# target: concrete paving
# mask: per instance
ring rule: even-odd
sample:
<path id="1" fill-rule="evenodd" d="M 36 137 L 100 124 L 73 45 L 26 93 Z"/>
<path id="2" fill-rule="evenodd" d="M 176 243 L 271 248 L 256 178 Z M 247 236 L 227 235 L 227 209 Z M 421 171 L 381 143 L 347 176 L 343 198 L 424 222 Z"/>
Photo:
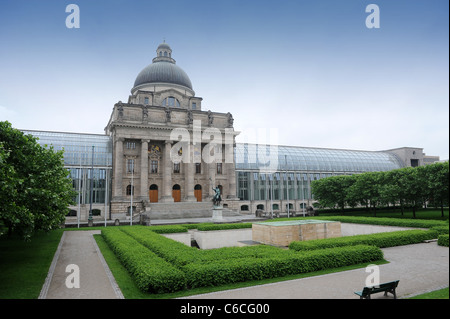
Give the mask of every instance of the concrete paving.
<path id="1" fill-rule="evenodd" d="M 123 296 L 108 267 L 93 237 L 93 234 L 100 234 L 100 231 L 65 231 L 53 260 L 47 277 L 40 294 L 39 299 L 123 299 Z M 79 282 L 79 289 L 75 284 Z"/>

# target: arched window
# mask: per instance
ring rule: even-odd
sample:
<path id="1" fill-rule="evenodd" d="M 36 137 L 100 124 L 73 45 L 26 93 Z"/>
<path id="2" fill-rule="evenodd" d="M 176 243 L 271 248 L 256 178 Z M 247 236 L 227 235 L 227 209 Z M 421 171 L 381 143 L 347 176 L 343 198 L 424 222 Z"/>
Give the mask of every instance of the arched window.
<path id="1" fill-rule="evenodd" d="M 263 204 L 259 204 L 258 206 L 257 204 L 257 209 L 264 210 L 264 205 Z"/>
<path id="2" fill-rule="evenodd" d="M 134 195 L 134 186 L 128 185 L 126 188 L 126 195 L 128 196 L 132 195 L 132 192 Z"/>
<path id="3" fill-rule="evenodd" d="M 164 99 L 162 103 L 162 106 L 176 107 L 180 107 L 180 103 L 179 100 L 174 97 L 170 96 L 170 97 Z"/>
<path id="4" fill-rule="evenodd" d="M 167 57 L 167 51 L 165 51 L 164 54 L 165 57 Z"/>

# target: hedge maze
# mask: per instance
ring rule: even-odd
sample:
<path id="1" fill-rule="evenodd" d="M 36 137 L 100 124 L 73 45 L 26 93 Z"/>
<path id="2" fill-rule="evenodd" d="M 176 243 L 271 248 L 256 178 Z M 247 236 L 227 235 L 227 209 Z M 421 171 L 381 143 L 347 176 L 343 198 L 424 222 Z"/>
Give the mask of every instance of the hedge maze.
<path id="1" fill-rule="evenodd" d="M 264 245 L 241 247 L 231 247 L 207 250 L 199 250 L 163 236 L 160 233 L 188 231 L 184 226 L 152 226 L 112 227 L 102 230 L 102 235 L 111 249 L 133 278 L 140 290 L 150 293 L 165 293 L 207 286 L 218 286 L 226 284 L 280 277 L 363 263 L 378 261 L 383 259 L 381 248 L 416 243 L 429 239 L 434 239 L 446 233 L 446 242 L 448 247 L 448 223 L 429 223 L 425 225 L 421 224 L 412 226 L 419 227 L 427 226 L 428 230 L 413 230 L 367 235 L 361 235 L 291 243 L 288 249 Z M 218 228 L 206 225 L 205 228 L 212 230 Z M 345 222 L 361 222 L 361 218 L 354 220 Z M 390 218 L 391 224 L 398 221 Z M 398 222 L 404 224 L 405 220 Z"/>

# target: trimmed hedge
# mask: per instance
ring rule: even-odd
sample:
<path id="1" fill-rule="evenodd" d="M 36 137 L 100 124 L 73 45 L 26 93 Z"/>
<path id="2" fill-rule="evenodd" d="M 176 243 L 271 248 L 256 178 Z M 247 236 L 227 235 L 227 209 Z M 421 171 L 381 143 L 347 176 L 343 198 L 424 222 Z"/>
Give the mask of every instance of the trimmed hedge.
<path id="1" fill-rule="evenodd" d="M 248 228 L 252 228 L 252 223 L 234 223 L 232 224 L 203 224 L 198 226 L 197 229 L 200 231 L 207 231 L 222 230 L 237 229 Z"/>
<path id="2" fill-rule="evenodd" d="M 152 231 L 150 227 L 142 226 L 136 226 L 131 228 L 122 228 L 121 230 L 133 238 L 138 242 L 163 259 L 177 267 L 183 266 L 194 261 L 198 249 L 193 247 L 189 247 L 181 243 L 158 234 Z"/>
<path id="3" fill-rule="evenodd" d="M 440 234 L 438 235 L 449 234 L 449 227 L 447 226 L 434 226 L 436 227 L 432 227 L 431 230 L 434 230 L 438 232 Z"/>
<path id="4" fill-rule="evenodd" d="M 158 293 L 173 292 L 184 288 L 186 280 L 184 273 L 137 242 L 119 229 L 112 228 L 102 229 L 102 235 L 105 240 L 117 257 L 129 272 L 136 283 L 139 289 L 145 292 Z"/>
<path id="5" fill-rule="evenodd" d="M 439 235 L 438 240 L 438 245 L 443 246 L 449 247 L 449 234 L 442 234 L 444 235 Z"/>
<path id="6" fill-rule="evenodd" d="M 103 237 L 133 277 L 141 290 L 159 293 L 203 286 L 215 286 L 229 283 L 277 277 L 366 262 L 370 262 L 382 259 L 384 254 L 378 247 L 362 245 L 308 252 L 298 252 L 291 250 L 284 250 L 276 247 L 263 245 L 243 247 L 229 247 L 211 250 L 199 250 L 167 238 L 152 231 L 150 227 L 136 226 L 132 228 L 127 227 L 102 230 Z"/>
<path id="7" fill-rule="evenodd" d="M 425 240 L 434 239 L 438 237 L 438 232 L 433 230 L 407 230 L 405 231 L 401 231 L 380 233 L 365 235 L 359 235 L 333 238 L 321 239 L 306 241 L 295 241 L 290 243 L 289 248 L 290 249 L 298 251 L 304 251 L 328 248 L 358 245 L 370 245 L 382 248 L 398 246 L 423 242 Z"/>
<path id="8" fill-rule="evenodd" d="M 181 233 L 186 232 L 189 230 L 186 227 L 178 225 L 163 225 L 159 226 L 145 226 L 147 227 L 152 231 L 156 233 L 162 234 L 165 233 Z"/>
<path id="9" fill-rule="evenodd" d="M 215 262 L 205 264 L 197 263 L 187 265 L 182 268 L 186 274 L 187 284 L 190 288 L 205 286 L 217 286 L 231 283 L 264 279 L 309 272 L 367 262 L 371 262 L 383 259 L 383 253 L 378 247 L 359 245 L 355 246 L 320 250 L 308 252 L 296 253 L 289 253 L 282 256 L 261 259 L 249 258 L 222 260 Z"/>
<path id="10" fill-rule="evenodd" d="M 425 228 L 429 228 L 437 226 L 443 226 L 448 225 L 446 221 L 438 220 L 411 219 L 394 218 L 386 217 L 368 217 L 346 216 L 331 216 L 327 217 L 318 217 L 317 219 L 335 220 L 344 223 L 350 223 L 367 224 L 378 225 L 395 226 L 402 227 Z"/>

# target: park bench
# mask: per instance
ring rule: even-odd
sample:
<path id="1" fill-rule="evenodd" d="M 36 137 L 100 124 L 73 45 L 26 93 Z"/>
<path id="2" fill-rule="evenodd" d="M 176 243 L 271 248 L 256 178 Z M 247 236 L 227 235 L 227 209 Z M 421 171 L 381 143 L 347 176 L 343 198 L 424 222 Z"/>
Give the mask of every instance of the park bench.
<path id="1" fill-rule="evenodd" d="M 396 280 L 396 281 L 389 282 L 380 284 L 380 285 L 368 287 L 364 287 L 362 291 L 355 292 L 355 294 L 359 295 L 361 300 L 362 299 L 371 299 L 371 295 L 377 293 L 384 292 L 385 297 L 386 296 L 388 292 L 389 293 L 393 294 L 395 300 L 396 298 L 396 289 L 398 285 L 399 281 L 400 280 Z"/>

